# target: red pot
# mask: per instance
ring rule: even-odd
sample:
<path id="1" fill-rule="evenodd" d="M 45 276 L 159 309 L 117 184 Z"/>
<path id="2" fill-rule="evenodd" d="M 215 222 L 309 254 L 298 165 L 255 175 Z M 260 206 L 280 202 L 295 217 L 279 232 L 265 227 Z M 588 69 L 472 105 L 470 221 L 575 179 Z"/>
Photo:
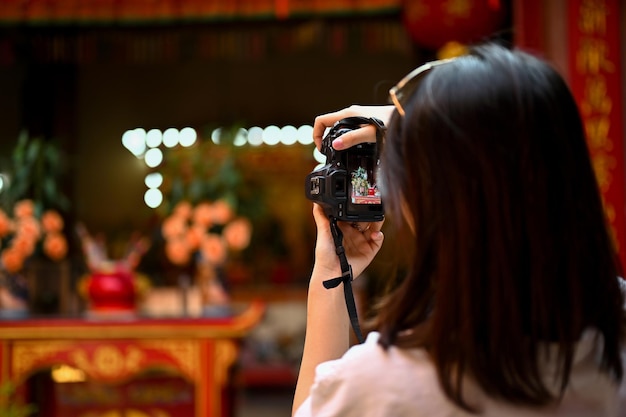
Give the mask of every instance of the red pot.
<path id="1" fill-rule="evenodd" d="M 121 270 L 116 270 L 112 271 L 95 271 L 90 277 L 87 284 L 87 293 L 91 311 L 133 311 L 136 306 L 136 298 L 137 292 L 132 273 Z"/>

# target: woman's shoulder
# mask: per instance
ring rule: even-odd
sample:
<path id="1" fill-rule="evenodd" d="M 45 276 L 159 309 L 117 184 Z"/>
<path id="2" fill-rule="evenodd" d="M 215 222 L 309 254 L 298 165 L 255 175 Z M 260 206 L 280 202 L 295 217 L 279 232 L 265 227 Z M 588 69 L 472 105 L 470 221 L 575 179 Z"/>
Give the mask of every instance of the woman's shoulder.
<path id="1" fill-rule="evenodd" d="M 320 409 L 346 412 L 350 411 L 349 416 L 356 410 L 366 410 L 373 415 L 378 415 L 373 410 L 380 410 L 385 415 L 385 411 L 394 410 L 394 415 L 410 415 L 415 409 L 428 410 L 432 404 L 441 404 L 446 402 L 438 389 L 436 373 L 425 351 L 418 349 L 401 349 L 393 346 L 385 349 L 378 342 L 380 336 L 376 333 L 370 333 L 364 343 L 354 346 L 340 359 L 319 364 L 316 371 L 316 380 L 312 389 L 312 409 L 319 411 Z"/>
<path id="2" fill-rule="evenodd" d="M 401 366 L 400 371 L 405 372 L 411 368 L 411 375 L 415 376 L 415 371 L 421 368 L 433 371 L 433 367 L 425 350 L 421 349 L 403 349 L 393 346 L 385 349 L 379 342 L 380 334 L 376 332 L 371 332 L 367 337 L 364 343 L 353 346 L 347 351 L 341 359 L 324 363 L 318 366 L 318 372 L 323 371 L 327 371 L 333 373 L 337 370 L 351 374 L 356 373 L 362 376 L 369 374 L 380 377 L 379 371 L 384 369 L 389 373 L 394 373 L 394 366 Z"/>
<path id="3" fill-rule="evenodd" d="M 317 366 L 315 382 L 299 416 L 330 416 L 357 417 L 365 415 L 369 417 L 405 416 L 418 417 L 427 416 L 431 417 L 444 416 L 467 417 L 468 413 L 455 406 L 443 393 L 438 382 L 437 373 L 429 354 L 423 349 L 416 348 L 406 349 L 395 346 L 384 348 L 379 344 L 380 334 L 371 332 L 364 343 L 354 346 L 339 359 L 323 363 Z"/>

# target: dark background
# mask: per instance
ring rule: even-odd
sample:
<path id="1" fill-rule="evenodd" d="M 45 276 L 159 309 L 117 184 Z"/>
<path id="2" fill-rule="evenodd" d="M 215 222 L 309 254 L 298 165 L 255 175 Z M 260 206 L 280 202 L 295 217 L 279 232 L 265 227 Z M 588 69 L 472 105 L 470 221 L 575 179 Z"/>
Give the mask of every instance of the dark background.
<path id="1" fill-rule="evenodd" d="M 58 140 L 70 157 L 69 179 L 66 185 L 73 203 L 74 215 L 94 228 L 110 230 L 144 222 L 151 212 L 143 203 L 143 168 L 121 144 L 122 133 L 135 127 L 158 128 L 193 126 L 201 132 L 204 126 L 226 126 L 236 122 L 244 126 L 293 125 L 311 124 L 316 115 L 357 103 L 363 104 L 386 103 L 388 87 L 422 59 L 421 53 L 411 46 L 397 15 L 360 18 L 306 19 L 288 22 L 266 21 L 212 23 L 203 24 L 82 28 L 78 27 L 13 27 L 0 32 L 3 40 L 10 42 L 15 53 L 0 66 L 0 139 L 2 156 L 7 154 L 22 128 L 32 135 Z M 378 47 L 367 39 L 367 29 L 387 25 L 399 42 L 391 50 L 388 46 Z M 343 42 L 338 41 L 337 33 L 343 34 Z"/>

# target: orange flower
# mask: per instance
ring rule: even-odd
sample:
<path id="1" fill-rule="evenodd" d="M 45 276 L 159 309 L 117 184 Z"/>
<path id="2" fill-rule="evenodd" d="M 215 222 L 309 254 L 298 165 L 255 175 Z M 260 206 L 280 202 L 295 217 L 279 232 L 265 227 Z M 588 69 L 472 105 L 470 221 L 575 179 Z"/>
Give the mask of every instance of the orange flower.
<path id="1" fill-rule="evenodd" d="M 0 260 L 1 260 L 3 265 L 7 272 L 12 273 L 16 273 L 22 269 L 25 259 L 22 253 L 18 249 L 14 248 L 9 248 L 2 252 Z"/>
<path id="2" fill-rule="evenodd" d="M 185 218 L 181 216 L 173 215 L 164 220 L 162 227 L 162 234 L 165 239 L 170 239 L 183 236 L 185 233 L 187 228 Z"/>
<path id="3" fill-rule="evenodd" d="M 35 216 L 35 205 L 32 200 L 25 199 L 17 202 L 13 208 L 14 219 L 10 218 L 5 211 L 0 210 L 0 239 L 4 240 L 0 245 L 1 252 L 0 267 L 10 273 L 17 273 L 23 268 L 27 258 L 35 252 L 38 242 L 43 236 L 42 248 L 44 254 L 54 261 L 59 261 L 67 255 L 68 247 L 66 239 L 62 232 L 65 223 L 57 210 L 47 210 L 41 218 L 41 223 Z"/>
<path id="4" fill-rule="evenodd" d="M 173 211 L 173 215 L 181 217 L 185 219 L 189 219 L 191 216 L 193 209 L 193 208 L 190 202 L 184 200 L 180 202 L 174 207 Z"/>
<path id="5" fill-rule="evenodd" d="M 34 204 L 32 200 L 27 199 L 21 200 L 16 203 L 14 207 L 14 214 L 16 218 L 20 219 L 26 217 L 30 217 L 34 216 Z"/>
<path id="6" fill-rule="evenodd" d="M 200 202 L 195 208 L 185 201 L 177 204 L 172 214 L 164 219 L 162 226 L 162 235 L 165 241 L 165 254 L 172 263 L 180 265 L 195 261 L 192 258 L 196 250 L 207 263 L 214 265 L 222 264 L 226 261 L 229 249 L 240 250 L 248 246 L 250 241 L 251 229 L 251 222 L 244 218 L 238 218 L 231 223 L 227 223 L 234 217 L 234 211 L 226 200 L 219 200 L 212 203 L 207 201 Z M 208 232 L 215 225 L 223 226 L 222 235 Z M 191 208 L 191 214 L 187 216 L 189 208 Z"/>
<path id="7" fill-rule="evenodd" d="M 223 232 L 223 236 L 229 247 L 235 250 L 243 250 L 250 244 L 251 232 L 252 227 L 250 222 L 248 219 L 240 217 L 234 220 L 225 226 Z"/>
<path id="8" fill-rule="evenodd" d="M 195 224 L 187 229 L 186 237 L 187 243 L 191 250 L 194 250 L 198 249 L 205 234 L 205 231 L 204 227 Z"/>
<path id="9" fill-rule="evenodd" d="M 36 244 L 36 239 L 34 239 L 32 235 L 24 234 L 17 234 L 13 239 L 10 244 L 10 248 L 20 254 L 21 258 L 26 258 L 34 252 Z"/>
<path id="10" fill-rule="evenodd" d="M 214 222 L 221 225 L 226 223 L 233 217 L 233 212 L 231 206 L 224 200 L 215 201 L 211 207 L 212 211 L 212 217 Z"/>
<path id="11" fill-rule="evenodd" d="M 64 223 L 63 219 L 57 211 L 53 210 L 48 210 L 43 213 L 41 220 L 41 224 L 43 229 L 46 233 L 52 233 L 59 232 L 63 231 Z"/>
<path id="12" fill-rule="evenodd" d="M 194 223 L 198 224 L 207 228 L 209 228 L 213 221 L 213 210 L 211 205 L 207 202 L 202 202 L 197 205 L 194 211 L 193 215 L 193 219 Z"/>
<path id="13" fill-rule="evenodd" d="M 227 254 L 226 246 L 223 240 L 219 235 L 213 234 L 206 235 L 201 244 L 200 250 L 204 258 L 208 261 L 213 264 L 219 264 L 225 261 Z"/>
<path id="14" fill-rule="evenodd" d="M 5 212 L 4 211 L 0 209 L 0 238 L 2 238 L 8 235 L 11 231 L 13 227 L 12 222 Z"/>
<path id="15" fill-rule="evenodd" d="M 174 238 L 166 242 L 165 248 L 165 252 L 168 259 L 173 263 L 177 265 L 184 265 L 188 263 L 191 258 L 191 252 L 186 240 L 181 238 Z"/>
<path id="16" fill-rule="evenodd" d="M 18 219 L 16 226 L 16 236 L 24 236 L 31 240 L 35 241 L 39 239 L 41 235 L 41 229 L 35 217 L 23 217 Z"/>
<path id="17" fill-rule="evenodd" d="M 43 245 L 43 249 L 46 255 L 56 262 L 62 259 L 66 256 L 68 248 L 67 242 L 64 236 L 61 233 L 55 232 L 47 234 L 44 240 Z"/>

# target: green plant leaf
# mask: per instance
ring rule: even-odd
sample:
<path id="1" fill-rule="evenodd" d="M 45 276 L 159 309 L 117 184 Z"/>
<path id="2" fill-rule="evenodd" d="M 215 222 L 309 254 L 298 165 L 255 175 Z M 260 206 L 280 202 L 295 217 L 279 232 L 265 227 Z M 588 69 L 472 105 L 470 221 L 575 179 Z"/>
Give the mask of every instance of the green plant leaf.
<path id="1" fill-rule="evenodd" d="M 42 209 L 54 208 L 64 210 L 69 209 L 70 201 L 62 192 L 60 182 L 65 168 L 63 154 L 58 145 L 54 141 L 43 138 L 29 138 L 28 134 L 24 129 L 20 134 L 16 145 L 12 153 L 12 167 L 9 171 L 11 178 L 11 184 L 7 193 L 7 204 L 11 205 L 21 199 L 31 199 Z"/>
<path id="2" fill-rule="evenodd" d="M 27 146 L 25 152 L 26 163 L 34 163 L 40 156 L 40 152 L 42 147 L 41 143 L 41 139 L 33 139 Z"/>
<path id="3" fill-rule="evenodd" d="M 33 404 L 22 404 L 15 401 L 12 397 L 15 393 L 16 387 L 14 383 L 10 381 L 5 381 L 0 387 L 0 417 L 26 417 L 31 415 L 39 409 Z"/>

